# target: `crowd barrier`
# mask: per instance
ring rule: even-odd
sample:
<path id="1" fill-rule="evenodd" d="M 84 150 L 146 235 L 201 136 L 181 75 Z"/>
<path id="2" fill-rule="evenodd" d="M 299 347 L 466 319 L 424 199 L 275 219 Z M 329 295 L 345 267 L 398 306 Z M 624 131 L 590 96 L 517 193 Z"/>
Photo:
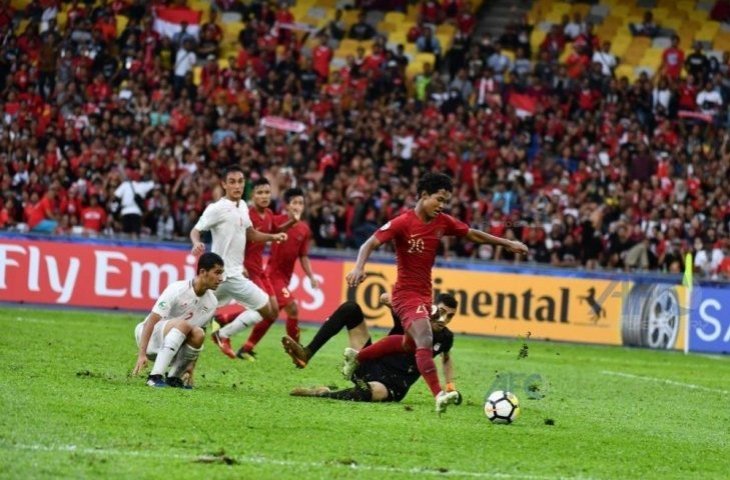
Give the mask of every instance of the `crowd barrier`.
<path id="1" fill-rule="evenodd" d="M 434 293 L 450 292 L 459 300 L 458 314 L 450 327 L 457 333 L 526 338 L 714 353 L 730 353 L 730 321 L 724 310 L 730 305 L 730 288 L 720 284 L 696 284 L 689 288 L 673 277 L 596 273 L 572 270 L 503 267 L 479 263 L 461 264 L 437 264 L 433 271 Z M 0 241 L 0 301 L 65 306 L 102 308 L 146 312 L 169 282 L 194 277 L 196 259 L 190 255 L 186 246 L 39 238 L 27 236 L 1 236 Z M 391 263 L 369 263 L 366 280 L 356 289 L 347 289 L 344 277 L 353 267 L 352 258 L 312 258 L 312 265 L 320 286 L 314 290 L 297 264 L 289 289 L 297 300 L 302 321 L 321 322 L 346 298 L 362 305 L 369 324 L 388 328 L 391 324 L 390 312 L 379 303 L 380 294 L 390 290 L 396 279 L 396 267 Z"/>

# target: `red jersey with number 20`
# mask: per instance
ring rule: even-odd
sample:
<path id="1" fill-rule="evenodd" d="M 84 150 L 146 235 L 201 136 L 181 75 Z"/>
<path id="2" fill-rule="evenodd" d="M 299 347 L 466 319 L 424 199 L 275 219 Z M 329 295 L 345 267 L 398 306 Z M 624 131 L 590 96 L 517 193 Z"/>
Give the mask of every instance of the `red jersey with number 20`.
<path id="1" fill-rule="evenodd" d="M 374 235 L 379 242 L 383 243 L 394 240 L 397 260 L 397 280 L 393 292 L 393 299 L 407 296 L 417 298 L 430 305 L 432 294 L 431 272 L 434 264 L 440 242 L 443 236 L 455 236 L 462 237 L 468 234 L 469 226 L 448 214 L 440 213 L 428 223 L 424 223 L 413 210 L 409 210 L 382 226 Z"/>
<path id="2" fill-rule="evenodd" d="M 247 242 L 245 250 L 244 265 L 248 273 L 249 277 L 260 276 L 264 274 L 263 261 L 263 254 L 266 242 Z M 274 233 L 274 216 L 271 210 L 267 207 L 261 215 L 254 207 L 249 210 L 249 215 L 253 227 L 257 230 L 263 233 Z"/>

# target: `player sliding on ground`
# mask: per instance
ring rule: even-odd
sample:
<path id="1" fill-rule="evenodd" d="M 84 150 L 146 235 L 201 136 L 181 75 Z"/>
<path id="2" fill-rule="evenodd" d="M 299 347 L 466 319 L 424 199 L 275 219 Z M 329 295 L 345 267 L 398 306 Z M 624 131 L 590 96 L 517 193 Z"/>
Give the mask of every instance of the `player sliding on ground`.
<path id="1" fill-rule="evenodd" d="M 192 371 L 203 345 L 205 334 L 203 329 L 209 324 L 217 306 L 217 300 L 213 292 L 223 282 L 224 263 L 221 257 L 214 253 L 205 253 L 198 259 L 197 274 L 194 279 L 174 282 L 165 289 L 144 321 L 138 324 L 135 329 L 135 338 L 139 348 L 137 361 L 132 373 L 135 376 L 145 368 L 148 359 L 155 361 L 147 380 L 147 385 L 155 387 L 185 387 L 182 376 L 187 372 L 192 382 Z M 163 375 L 172 362 L 166 381 Z"/>
<path id="2" fill-rule="evenodd" d="M 360 364 L 351 377 L 355 387 L 332 392 L 328 387 L 297 388 L 290 393 L 296 396 L 310 396 L 357 401 L 386 401 L 399 402 L 405 397 L 409 389 L 420 378 L 413 354 L 401 352 Z M 283 337 L 282 343 L 286 351 L 291 357 L 297 367 L 304 368 L 327 341 L 346 327 L 348 334 L 350 348 L 358 350 L 372 344 L 371 338 L 361 307 L 354 302 L 346 301 L 325 321 L 306 348 L 287 336 Z M 446 327 L 455 315 L 458 305 L 454 297 L 448 294 L 439 294 L 430 316 L 431 327 L 433 332 L 433 355 L 442 355 L 442 367 L 448 391 L 455 391 L 453 372 L 453 363 L 450 354 L 453 343 L 453 333 Z M 393 314 L 394 326 L 387 335 L 402 335 L 403 331 L 397 315 Z M 384 303 L 389 304 L 389 296 L 385 293 L 382 299 Z"/>
<path id="3" fill-rule="evenodd" d="M 417 190 L 419 197 L 415 208 L 406 212 L 385 224 L 363 244 L 359 251 L 355 268 L 345 277 L 349 286 L 356 287 L 366 278 L 365 265 L 372 252 L 385 242 L 394 241 L 397 263 L 397 280 L 392 293 L 392 307 L 395 313 L 402 321 L 405 332 L 405 336 L 388 336 L 376 343 L 359 351 L 352 348 L 346 348 L 342 375 L 349 379 L 359 364 L 399 352 L 414 352 L 418 369 L 434 395 L 436 412 L 443 412 L 449 403 L 453 403 L 459 396 L 454 392 L 449 392 L 441 386 L 433 359 L 433 335 L 429 320 L 432 290 L 431 272 L 442 236 L 459 236 L 478 244 L 498 245 L 513 253 L 526 254 L 528 249 L 523 243 L 493 236 L 482 231 L 471 229 L 466 224 L 443 212 L 451 197 L 453 187 L 451 178 L 443 174 L 428 172 L 418 181 Z"/>

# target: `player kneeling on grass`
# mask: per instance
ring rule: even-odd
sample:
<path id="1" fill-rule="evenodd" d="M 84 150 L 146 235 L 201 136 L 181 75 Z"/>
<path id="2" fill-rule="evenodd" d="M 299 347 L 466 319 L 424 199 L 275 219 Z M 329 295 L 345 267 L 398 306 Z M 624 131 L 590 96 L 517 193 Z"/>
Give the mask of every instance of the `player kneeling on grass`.
<path id="1" fill-rule="evenodd" d="M 165 289 L 144 321 L 138 324 L 135 329 L 135 337 L 139 348 L 137 361 L 132 374 L 135 375 L 142 371 L 149 359 L 155 362 L 147 380 L 147 385 L 155 387 L 169 386 L 182 388 L 186 386 L 182 379 L 183 374 L 188 373 L 188 385 L 192 383 L 192 372 L 205 338 L 204 328 L 209 324 L 216 309 L 218 302 L 214 292 L 223 280 L 224 266 L 223 259 L 217 254 L 211 252 L 202 254 L 198 261 L 196 278 L 190 280 L 174 282 Z M 165 381 L 164 375 L 169 365 L 171 367 Z"/>
<path id="2" fill-rule="evenodd" d="M 420 376 L 414 355 L 410 353 L 398 353 L 360 364 L 351 377 L 355 387 L 332 392 L 328 387 L 298 388 L 292 389 L 291 396 L 308 396 L 356 401 L 401 401 Z M 281 339 L 284 348 L 298 368 L 304 368 L 324 344 L 346 326 L 351 349 L 359 350 L 373 343 L 361 308 L 356 302 L 347 301 L 340 306 L 324 323 L 306 348 L 287 335 Z M 447 384 L 447 390 L 456 394 L 455 403 L 460 403 L 461 396 L 456 392 L 453 380 L 453 363 L 449 353 L 453 344 L 453 334 L 446 326 L 454 317 L 459 302 L 450 294 L 439 294 L 431 312 L 430 321 L 433 334 L 433 356 L 441 354 L 443 371 Z M 398 317 L 393 314 L 394 326 L 388 335 L 403 335 L 403 328 Z M 390 297 L 385 293 L 380 299 L 389 306 Z"/>

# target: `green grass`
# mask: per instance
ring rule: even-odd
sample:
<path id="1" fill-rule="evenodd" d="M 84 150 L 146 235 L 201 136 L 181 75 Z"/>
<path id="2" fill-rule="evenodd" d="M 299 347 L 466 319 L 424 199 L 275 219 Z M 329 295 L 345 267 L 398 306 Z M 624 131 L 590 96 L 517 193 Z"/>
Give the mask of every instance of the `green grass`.
<path id="1" fill-rule="evenodd" d="M 677 353 L 527 341 L 528 357 L 517 359 L 524 342 L 458 336 L 454 352 L 458 385 L 466 401 L 440 416 L 433 412 L 433 401 L 420 380 L 401 404 L 365 404 L 290 397 L 287 391 L 298 385 L 333 384 L 345 387 L 337 372 L 346 335 L 326 346 L 307 370 L 295 370 L 278 343 L 282 328 L 276 325 L 260 345 L 258 363 L 227 360 L 209 341 L 200 359 L 195 391 L 145 388 L 143 378 L 128 378 L 136 353 L 132 332 L 139 316 L 89 312 L 4 309 L 0 311 L 0 413 L 0 478 L 45 478 L 412 478 L 448 475 L 453 478 L 727 478 L 730 422 L 730 360 Z M 482 402 L 497 373 L 510 380 L 523 408 L 518 422 L 507 426 L 491 425 L 482 414 Z M 540 399 L 530 399 L 523 386 L 525 377 L 540 374 Z M 314 329 L 304 328 L 303 339 L 311 339 Z"/>

